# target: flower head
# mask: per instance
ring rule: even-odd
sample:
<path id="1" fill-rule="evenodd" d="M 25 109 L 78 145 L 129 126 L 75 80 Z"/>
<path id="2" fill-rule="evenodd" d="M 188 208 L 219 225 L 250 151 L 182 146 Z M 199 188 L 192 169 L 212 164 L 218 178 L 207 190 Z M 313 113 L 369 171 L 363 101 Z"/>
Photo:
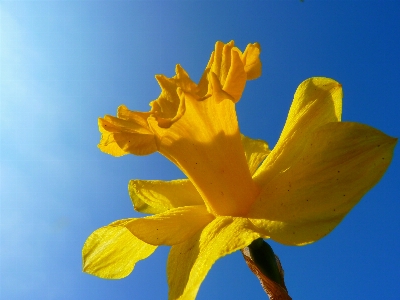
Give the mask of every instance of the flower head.
<path id="1" fill-rule="evenodd" d="M 286 245 L 300 245 L 314 242 L 328 234 L 343 218 L 368 190 L 376 184 L 389 166 L 396 140 L 371 127 L 357 123 L 341 122 L 342 90 L 340 83 L 328 78 L 311 78 L 301 83 L 297 90 L 284 128 L 276 147 L 271 152 L 265 142 L 251 139 L 240 134 L 234 105 L 240 99 L 247 81 L 261 76 L 260 48 L 258 44 L 249 44 L 244 52 L 235 47 L 233 41 L 227 44 L 217 43 L 199 83 L 194 83 L 182 67 L 177 64 L 175 77 L 155 76 L 162 90 L 159 97 L 150 103 L 150 112 L 135 112 L 122 105 L 118 109 L 117 117 L 107 116 L 98 120 L 102 137 L 98 148 L 116 157 L 127 154 L 145 155 L 158 151 L 179 167 L 188 178 L 166 182 L 160 181 L 130 180 L 129 192 L 135 209 L 153 216 L 117 221 L 95 231 L 87 240 L 83 249 L 84 271 L 103 278 L 122 278 L 132 271 L 135 263 L 151 255 L 158 245 L 171 245 L 167 268 L 170 299 L 193 299 L 211 266 L 218 258 L 245 247 L 258 238 L 271 238 Z"/>

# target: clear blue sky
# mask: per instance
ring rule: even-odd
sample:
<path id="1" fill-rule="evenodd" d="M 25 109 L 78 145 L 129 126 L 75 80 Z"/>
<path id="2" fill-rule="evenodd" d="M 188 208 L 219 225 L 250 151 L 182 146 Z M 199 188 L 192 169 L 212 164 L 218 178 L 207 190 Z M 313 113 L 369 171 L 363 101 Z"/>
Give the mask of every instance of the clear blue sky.
<path id="1" fill-rule="evenodd" d="M 160 155 L 115 158 L 100 152 L 96 146 L 100 137 L 97 126 L 97 117 L 115 113 L 118 105 L 124 104 L 133 110 L 147 111 L 149 102 L 158 97 L 160 90 L 154 78 L 155 74 L 174 75 L 175 64 L 180 63 L 195 81 L 199 80 L 217 39 L 226 42 L 232 39 L 243 49 L 249 42 L 259 42 L 262 48 L 263 76 L 255 81 L 249 82 L 237 109 L 241 131 L 250 137 L 265 139 L 273 148 L 282 129 L 295 90 L 300 82 L 311 76 L 331 77 L 342 83 L 344 90 L 343 120 L 369 124 L 392 136 L 400 137 L 399 104 L 400 60 L 400 1 L 324 1 L 231 1 L 123 1 L 0 1 L 1 96 L 1 236 L 0 299 L 166 299 L 167 289 L 165 267 L 169 247 L 161 247 L 148 259 L 139 263 L 130 277 L 117 281 L 106 281 L 81 272 L 81 249 L 86 238 L 96 229 L 118 219 L 140 216 L 133 210 L 127 191 L 129 179 L 175 179 L 184 176 L 177 168 Z M 380 183 L 370 191 L 331 234 L 317 243 L 302 247 L 289 247 L 270 242 L 285 268 L 287 286 L 293 299 L 399 299 L 400 198 L 399 185 L 400 156 L 398 147 L 391 165 Z M 265 295 L 257 280 L 247 268 L 240 253 L 235 253 L 215 263 L 201 287 L 197 299 L 264 299 Z"/>

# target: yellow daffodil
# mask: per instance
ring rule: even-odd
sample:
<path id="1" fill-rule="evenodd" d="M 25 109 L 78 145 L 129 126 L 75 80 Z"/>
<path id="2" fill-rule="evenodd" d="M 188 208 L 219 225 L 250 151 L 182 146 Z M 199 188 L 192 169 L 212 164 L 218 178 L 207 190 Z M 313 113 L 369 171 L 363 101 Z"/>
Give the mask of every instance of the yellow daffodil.
<path id="1" fill-rule="evenodd" d="M 265 142 L 251 139 L 240 134 L 234 105 L 240 99 L 247 81 L 261 76 L 260 48 L 258 44 L 249 44 L 243 53 L 232 42 L 225 44 L 217 42 L 200 82 L 195 84 L 181 66 L 177 65 L 175 77 L 155 76 L 162 90 L 158 99 L 151 102 L 150 112 L 135 112 L 122 105 L 118 109 L 117 117 L 107 115 L 98 121 L 102 137 L 98 148 L 114 157 L 128 154 L 145 155 L 158 151 L 179 167 L 189 179 L 162 181 L 130 180 L 129 191 L 135 210 L 153 216 L 120 220 L 97 230 L 90 235 L 83 248 L 83 267 L 85 272 L 104 278 L 123 278 L 133 270 L 135 263 L 151 255 L 158 245 L 171 245 L 167 266 L 170 299 L 194 299 L 206 274 L 217 259 L 247 246 L 257 238 L 270 238 L 287 245 L 301 245 L 314 242 L 331 232 L 364 194 L 378 182 L 390 164 L 396 140 L 373 128 L 358 123 L 341 122 L 342 90 L 340 83 L 328 78 L 310 78 L 301 83 L 297 90 L 284 128 L 275 148 L 271 152 Z"/>

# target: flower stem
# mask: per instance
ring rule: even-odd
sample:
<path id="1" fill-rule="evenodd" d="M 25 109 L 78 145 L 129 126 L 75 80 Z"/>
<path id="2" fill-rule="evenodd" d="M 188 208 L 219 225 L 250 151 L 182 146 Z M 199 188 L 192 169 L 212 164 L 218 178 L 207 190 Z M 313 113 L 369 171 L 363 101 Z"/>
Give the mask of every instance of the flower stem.
<path id="1" fill-rule="evenodd" d="M 260 238 L 251 243 L 249 246 L 241 250 L 247 264 L 250 269 L 258 278 L 263 288 L 271 300 L 289 300 L 293 299 L 289 295 L 284 282 L 284 273 L 278 257 L 274 253 L 270 245 Z"/>

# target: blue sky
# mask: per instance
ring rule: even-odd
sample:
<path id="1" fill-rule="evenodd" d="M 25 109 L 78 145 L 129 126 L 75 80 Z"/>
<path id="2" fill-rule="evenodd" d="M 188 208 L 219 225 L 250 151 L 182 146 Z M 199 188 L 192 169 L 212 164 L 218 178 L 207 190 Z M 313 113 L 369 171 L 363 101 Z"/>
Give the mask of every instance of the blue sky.
<path id="1" fill-rule="evenodd" d="M 174 165 L 158 154 L 142 157 L 129 156 L 115 158 L 100 152 L 96 146 L 99 140 L 97 118 L 106 114 L 114 114 L 121 103 L 133 110 L 147 111 L 149 102 L 158 97 L 160 90 L 154 78 L 155 74 L 174 75 L 175 64 L 180 63 L 195 81 L 199 80 L 216 41 L 234 41 L 242 50 L 248 43 L 259 42 L 262 48 L 263 76 L 249 83 L 236 109 L 242 132 L 250 137 L 265 139 L 273 148 L 282 129 L 295 90 L 300 82 L 312 76 L 326 76 L 338 80 L 344 88 L 343 120 L 365 123 L 395 137 L 400 137 L 398 89 L 400 80 L 400 23 L 400 1 L 266 1 L 164 1 L 1 1 L 0 6 L 0 47 L 1 211 L 0 295 L 2 299 L 166 299 L 167 289 L 165 267 L 169 247 L 161 247 L 148 259 L 138 264 L 132 274 L 123 280 L 106 281 L 81 272 L 81 251 L 83 243 L 92 231 L 115 220 L 140 216 L 133 210 L 127 191 L 129 179 L 175 179 L 184 176 Z M 399 299 L 400 262 L 398 258 L 400 218 L 399 189 L 400 168 L 399 149 L 396 149 L 393 161 L 384 177 L 362 200 L 330 235 L 320 241 L 304 247 L 288 247 L 270 241 L 285 270 L 287 287 L 293 299 L 370 299 L 378 294 L 381 299 Z M 257 280 L 247 268 L 239 252 L 218 260 L 201 286 L 197 299 L 263 299 L 265 295 Z"/>

